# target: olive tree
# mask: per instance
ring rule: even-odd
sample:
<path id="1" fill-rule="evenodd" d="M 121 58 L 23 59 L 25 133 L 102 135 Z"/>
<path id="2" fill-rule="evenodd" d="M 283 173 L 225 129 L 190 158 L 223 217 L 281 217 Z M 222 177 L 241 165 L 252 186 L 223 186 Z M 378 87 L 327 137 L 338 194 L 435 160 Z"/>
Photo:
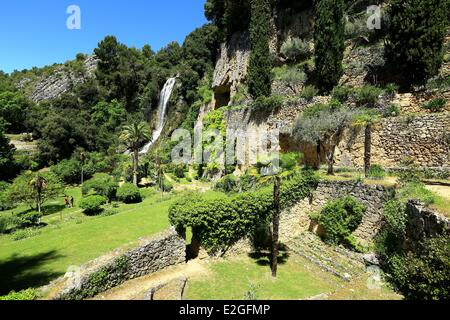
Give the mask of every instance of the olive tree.
<path id="1" fill-rule="evenodd" d="M 318 164 L 320 165 L 320 152 L 325 151 L 328 168 L 328 175 L 334 175 L 334 161 L 336 148 L 340 137 L 345 129 L 351 122 L 354 113 L 355 112 L 335 102 L 326 105 L 322 104 L 318 104 L 307 109 L 299 116 L 295 122 L 292 130 L 292 134 L 295 139 L 299 141 L 309 143 L 317 147 Z"/>

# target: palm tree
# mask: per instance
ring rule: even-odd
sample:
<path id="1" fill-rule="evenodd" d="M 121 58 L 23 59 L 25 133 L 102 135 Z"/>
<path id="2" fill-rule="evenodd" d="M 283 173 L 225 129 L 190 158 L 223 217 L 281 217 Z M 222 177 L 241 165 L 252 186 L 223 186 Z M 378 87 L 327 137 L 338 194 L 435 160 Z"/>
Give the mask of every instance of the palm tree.
<path id="1" fill-rule="evenodd" d="M 121 134 L 119 138 L 121 141 L 132 154 L 133 164 L 133 184 L 138 187 L 138 179 L 139 157 L 139 151 L 143 143 L 149 141 L 151 138 L 151 133 L 148 126 L 146 122 L 138 122 L 136 121 L 124 126 Z"/>
<path id="2" fill-rule="evenodd" d="M 35 192 L 35 196 L 36 210 L 37 210 L 39 214 L 41 214 L 42 198 L 42 194 L 43 190 L 47 187 L 47 180 L 43 177 L 39 175 L 36 175 L 30 182 L 30 186 L 32 187 Z"/>
<path id="3" fill-rule="evenodd" d="M 272 256 L 271 263 L 272 277 L 276 278 L 277 277 L 279 245 L 279 236 L 280 214 L 280 198 L 281 178 L 277 175 L 274 179 L 274 207 L 272 225 Z"/>
<path id="4" fill-rule="evenodd" d="M 372 130 L 373 126 L 380 121 L 380 117 L 379 113 L 375 111 L 370 110 L 359 114 L 355 117 L 353 122 L 353 126 L 360 127 L 365 127 L 364 155 L 364 165 L 365 177 L 368 178 L 370 173 L 371 162 L 372 136 Z"/>

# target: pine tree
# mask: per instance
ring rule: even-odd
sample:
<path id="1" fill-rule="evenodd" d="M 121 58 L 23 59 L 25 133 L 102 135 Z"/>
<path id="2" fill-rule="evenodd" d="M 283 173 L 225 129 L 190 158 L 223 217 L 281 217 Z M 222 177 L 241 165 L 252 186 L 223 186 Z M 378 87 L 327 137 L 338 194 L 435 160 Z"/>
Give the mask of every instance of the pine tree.
<path id="1" fill-rule="evenodd" d="M 389 65 L 396 69 L 397 74 L 408 76 L 408 83 L 420 83 L 425 81 L 430 77 L 438 74 L 443 58 L 443 42 L 448 26 L 448 20 L 447 15 L 450 8 L 450 0 L 393 0 L 390 2 L 389 13 L 390 20 L 385 53 L 386 59 Z"/>
<path id="2" fill-rule="evenodd" d="M 263 96 L 269 96 L 271 92 L 271 83 L 272 79 L 271 74 L 272 65 L 271 61 L 269 44 L 271 12 L 271 0 L 251 0 L 251 13 L 250 34 L 252 49 L 249 66 L 248 77 L 248 83 L 249 91 L 252 95 L 255 98 Z"/>
<path id="3" fill-rule="evenodd" d="M 315 25 L 314 29 L 315 51 L 315 60 L 317 75 L 319 89 L 323 92 L 328 92 L 337 84 L 342 76 L 343 72 L 342 62 L 345 48 L 344 41 L 345 24 L 344 21 L 344 0 L 314 0 L 314 7 Z"/>

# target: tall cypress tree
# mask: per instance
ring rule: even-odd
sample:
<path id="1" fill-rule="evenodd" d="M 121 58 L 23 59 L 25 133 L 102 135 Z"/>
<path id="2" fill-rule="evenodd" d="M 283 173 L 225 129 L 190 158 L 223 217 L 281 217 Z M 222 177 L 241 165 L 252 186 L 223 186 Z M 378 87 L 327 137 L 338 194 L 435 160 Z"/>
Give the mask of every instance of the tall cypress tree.
<path id="1" fill-rule="evenodd" d="M 248 76 L 249 93 L 255 98 L 263 96 L 269 96 L 271 92 L 271 83 L 272 79 L 271 72 L 272 67 L 269 44 L 270 36 L 271 4 L 271 0 L 251 0 L 251 11 L 250 34 L 252 49 L 250 57 Z"/>
<path id="2" fill-rule="evenodd" d="M 450 8 L 450 0 L 393 0 L 390 2 L 389 13 L 390 21 L 386 44 L 385 54 L 387 62 L 391 66 L 410 83 L 418 83 L 425 82 L 428 78 L 437 74 L 441 66 L 443 57 L 443 42 L 448 26 L 448 19 L 447 15 Z"/>
<path id="3" fill-rule="evenodd" d="M 344 40 L 345 27 L 344 16 L 344 0 L 314 0 L 314 11 L 315 21 L 314 30 L 315 52 L 315 60 L 317 75 L 319 89 L 323 92 L 328 92 L 338 83 L 343 74 L 343 70 L 342 63 L 345 49 Z"/>

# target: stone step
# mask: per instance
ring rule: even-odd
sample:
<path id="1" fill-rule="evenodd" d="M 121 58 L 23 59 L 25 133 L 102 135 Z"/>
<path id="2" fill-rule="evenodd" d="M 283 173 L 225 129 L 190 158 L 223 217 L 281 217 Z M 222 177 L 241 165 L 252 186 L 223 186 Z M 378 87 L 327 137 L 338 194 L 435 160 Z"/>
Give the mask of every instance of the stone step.
<path id="1" fill-rule="evenodd" d="M 362 258 L 359 254 L 349 251 L 344 248 L 338 247 L 334 248 L 322 242 L 320 238 L 311 233 L 308 232 L 301 235 L 288 243 L 288 247 L 295 253 L 303 257 L 316 264 L 324 270 L 349 282 L 352 276 L 358 276 L 365 272 L 364 264 Z"/>

